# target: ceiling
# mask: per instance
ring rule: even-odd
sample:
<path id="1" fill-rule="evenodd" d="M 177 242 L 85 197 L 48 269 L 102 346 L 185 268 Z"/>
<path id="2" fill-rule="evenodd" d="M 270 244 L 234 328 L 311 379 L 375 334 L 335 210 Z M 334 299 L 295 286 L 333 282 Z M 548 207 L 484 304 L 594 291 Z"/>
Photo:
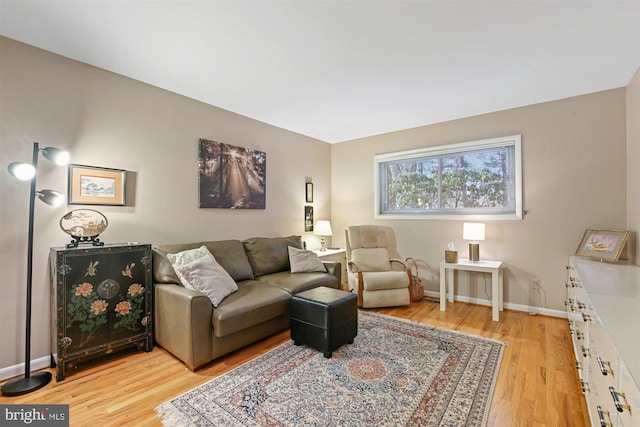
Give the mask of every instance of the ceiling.
<path id="1" fill-rule="evenodd" d="M 626 86 L 640 65 L 640 0 L 614 1 L 522 1 L 424 1 L 238 0 L 234 1 L 154 0 L 124 1 L 0 0 L 0 33 L 1 35 L 234 112 L 330 143 L 340 142 L 479 114 Z"/>

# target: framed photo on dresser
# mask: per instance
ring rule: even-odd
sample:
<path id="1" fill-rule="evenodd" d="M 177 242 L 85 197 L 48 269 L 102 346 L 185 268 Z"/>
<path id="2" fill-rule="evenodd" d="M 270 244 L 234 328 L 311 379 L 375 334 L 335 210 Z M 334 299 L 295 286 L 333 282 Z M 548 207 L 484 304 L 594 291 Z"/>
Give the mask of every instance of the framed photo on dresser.
<path id="1" fill-rule="evenodd" d="M 630 232 L 622 230 L 586 229 L 581 241 L 576 251 L 576 255 L 600 259 L 601 261 L 617 262 L 629 237 Z"/>

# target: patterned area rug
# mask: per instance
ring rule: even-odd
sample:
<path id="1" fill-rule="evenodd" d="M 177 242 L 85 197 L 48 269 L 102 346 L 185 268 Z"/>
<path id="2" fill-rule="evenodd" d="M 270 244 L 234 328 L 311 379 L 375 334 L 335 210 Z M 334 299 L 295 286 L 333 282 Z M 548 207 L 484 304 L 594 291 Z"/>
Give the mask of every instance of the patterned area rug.
<path id="1" fill-rule="evenodd" d="M 156 410 L 163 418 L 163 424 L 170 426 L 478 426 L 485 425 L 505 343 L 359 310 L 358 334 L 353 345 L 347 344 L 334 351 L 331 359 L 324 358 L 322 353 L 305 346 L 296 346 L 290 341 L 249 362 L 159 406 Z"/>

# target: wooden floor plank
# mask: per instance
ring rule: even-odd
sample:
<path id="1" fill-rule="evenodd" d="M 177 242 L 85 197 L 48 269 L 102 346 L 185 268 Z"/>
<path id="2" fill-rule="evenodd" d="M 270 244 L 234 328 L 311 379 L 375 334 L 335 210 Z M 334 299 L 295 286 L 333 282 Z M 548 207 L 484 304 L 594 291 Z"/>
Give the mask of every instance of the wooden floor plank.
<path id="1" fill-rule="evenodd" d="M 530 426 L 548 427 L 567 426 L 584 427 L 590 425 L 584 399 L 580 391 L 566 320 L 506 310 L 500 314 L 500 322 L 491 321 L 491 307 L 459 302 L 447 304 L 447 312 L 440 312 L 437 302 L 427 299 L 404 307 L 386 308 L 369 310 L 431 325 L 499 340 L 507 343 L 490 410 L 488 427 Z M 194 388 L 289 340 L 289 331 L 285 331 L 219 359 L 194 373 L 186 369 L 185 365 L 160 347 L 155 347 L 152 352 L 132 352 L 108 357 L 69 373 L 66 380 L 52 383 L 33 393 L 15 397 L 0 397 L 0 404 L 70 404 L 70 426 L 161 426 L 161 420 L 154 410 L 160 404 Z"/>

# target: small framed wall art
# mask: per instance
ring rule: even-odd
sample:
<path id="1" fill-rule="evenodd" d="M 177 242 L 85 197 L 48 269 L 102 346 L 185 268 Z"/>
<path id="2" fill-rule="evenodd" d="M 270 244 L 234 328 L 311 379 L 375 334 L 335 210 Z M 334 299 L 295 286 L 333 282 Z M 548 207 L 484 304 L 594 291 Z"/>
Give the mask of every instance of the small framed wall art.
<path id="1" fill-rule="evenodd" d="M 308 206 L 305 206 L 305 232 L 313 231 L 313 226 L 314 222 L 313 215 L 313 208 L 314 207 L 306 205 Z"/>
<path id="2" fill-rule="evenodd" d="M 626 243 L 630 232 L 622 230 L 587 229 L 584 234 L 576 252 L 576 255 L 595 258 L 605 261 L 616 262 L 619 258 Z"/>
<path id="3" fill-rule="evenodd" d="M 308 203 L 312 203 L 313 201 L 313 183 L 309 182 L 307 182 L 305 186 L 306 202 Z"/>
<path id="4" fill-rule="evenodd" d="M 126 171 L 122 170 L 90 166 L 74 164 L 70 164 L 68 171 L 68 204 L 105 205 L 124 206 L 126 202 L 125 195 Z"/>

